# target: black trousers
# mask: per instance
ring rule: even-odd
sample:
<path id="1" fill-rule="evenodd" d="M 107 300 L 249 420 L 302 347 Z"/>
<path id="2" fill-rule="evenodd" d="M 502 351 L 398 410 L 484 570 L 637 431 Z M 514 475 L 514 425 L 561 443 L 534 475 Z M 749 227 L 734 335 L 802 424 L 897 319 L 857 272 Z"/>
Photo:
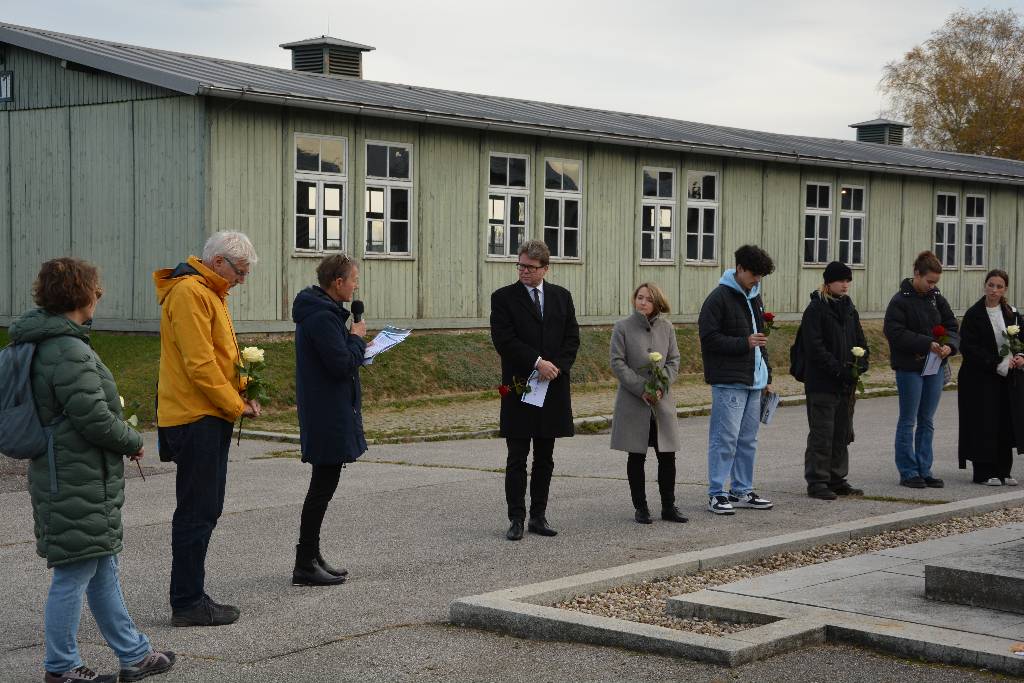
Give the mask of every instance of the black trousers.
<path id="1" fill-rule="evenodd" d="M 508 516 L 511 521 L 524 521 L 526 514 L 525 498 L 527 482 L 526 464 L 530 448 L 530 438 L 506 438 L 508 452 L 505 476 L 505 493 L 508 510 Z M 545 514 L 553 469 L 553 456 L 554 438 L 533 438 L 533 460 L 530 475 L 530 519 L 543 518 Z"/>
<path id="2" fill-rule="evenodd" d="M 848 447 L 852 416 L 850 394 L 812 393 L 806 395 L 806 405 L 809 429 L 805 454 L 805 475 L 808 491 L 825 488 L 835 488 L 845 484 L 849 466 L 849 454 Z"/>
<path id="3" fill-rule="evenodd" d="M 655 449 L 658 462 L 658 480 L 659 492 L 663 509 L 668 509 L 674 506 L 675 498 L 674 494 L 676 470 L 674 452 L 661 452 L 657 450 L 657 424 L 652 417 L 650 426 L 649 439 L 649 446 Z M 647 453 L 634 453 L 630 452 L 627 459 L 627 473 L 632 501 L 635 509 L 647 509 L 647 505 L 644 467 Z"/>
<path id="4" fill-rule="evenodd" d="M 1013 462 L 1013 448 L 1012 419 L 1010 411 L 1009 386 L 1005 379 L 1002 384 L 1001 400 L 999 402 L 998 433 L 995 453 L 985 454 L 989 456 L 985 461 L 972 460 L 973 470 L 973 482 L 982 483 L 992 478 L 1004 479 L 1010 476 Z"/>
<path id="5" fill-rule="evenodd" d="M 308 489 L 301 512 L 300 522 L 299 547 L 314 557 L 319 550 L 320 533 L 324 517 L 339 483 L 342 464 L 335 465 L 312 465 L 312 472 Z"/>
<path id="6" fill-rule="evenodd" d="M 188 609 L 199 603 L 204 596 L 205 564 L 210 539 L 222 512 L 225 493 L 228 455 L 232 429 L 232 423 L 208 415 L 195 422 L 184 425 L 158 429 L 158 435 L 161 459 L 168 458 L 176 463 L 176 508 L 172 519 L 171 538 L 171 555 L 170 602 L 172 609 Z"/>

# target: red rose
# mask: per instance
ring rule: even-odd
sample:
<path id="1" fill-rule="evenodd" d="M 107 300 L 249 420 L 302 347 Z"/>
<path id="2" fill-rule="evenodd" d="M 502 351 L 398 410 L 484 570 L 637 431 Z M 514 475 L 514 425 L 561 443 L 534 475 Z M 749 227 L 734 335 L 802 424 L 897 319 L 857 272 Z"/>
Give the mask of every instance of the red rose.
<path id="1" fill-rule="evenodd" d="M 507 397 L 511 392 L 511 388 L 506 385 L 498 385 L 498 391 L 501 397 Z"/>
<path id="2" fill-rule="evenodd" d="M 938 338 L 942 338 L 946 336 L 947 332 L 943 325 L 935 325 L 932 330 L 933 337 Z"/>
<path id="3" fill-rule="evenodd" d="M 764 315 L 764 319 L 768 322 L 773 322 L 775 318 L 775 317 L 774 313 L 770 312 L 765 312 Z"/>

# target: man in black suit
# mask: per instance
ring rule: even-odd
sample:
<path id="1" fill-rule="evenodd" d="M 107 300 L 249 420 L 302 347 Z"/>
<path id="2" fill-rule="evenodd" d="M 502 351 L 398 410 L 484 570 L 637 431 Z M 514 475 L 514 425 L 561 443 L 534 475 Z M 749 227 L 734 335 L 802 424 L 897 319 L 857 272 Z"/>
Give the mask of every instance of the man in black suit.
<path id="1" fill-rule="evenodd" d="M 492 341 L 501 358 L 503 385 L 510 387 L 522 386 L 535 369 L 541 379 L 550 381 L 543 407 L 524 404 L 518 391 L 507 392 L 501 399 L 500 434 L 506 438 L 508 453 L 505 480 L 506 498 L 511 525 L 506 535 L 509 540 L 522 540 L 526 513 L 525 497 L 527 480 L 526 463 L 532 438 L 533 442 L 533 461 L 530 479 L 530 503 L 528 531 L 544 536 L 553 536 L 558 533 L 548 525 L 545 514 L 553 466 L 554 438 L 574 436 L 569 371 L 575 360 L 580 341 L 572 297 L 567 289 L 543 281 L 548 269 L 550 253 L 544 241 L 527 241 L 518 250 L 518 281 L 492 293 L 490 322 Z"/>

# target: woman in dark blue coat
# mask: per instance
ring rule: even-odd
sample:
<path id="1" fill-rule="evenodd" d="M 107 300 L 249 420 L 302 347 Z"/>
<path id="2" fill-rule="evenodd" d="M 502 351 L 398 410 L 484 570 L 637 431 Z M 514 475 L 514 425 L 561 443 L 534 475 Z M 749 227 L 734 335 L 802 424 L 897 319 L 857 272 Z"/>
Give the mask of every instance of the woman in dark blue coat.
<path id="1" fill-rule="evenodd" d="M 302 460 L 312 465 L 312 476 L 301 514 L 300 531 L 292 580 L 293 585 L 332 585 L 344 582 L 348 571 L 335 569 L 325 562 L 320 551 L 320 531 L 327 508 L 335 492 L 343 465 L 355 460 L 367 450 L 362 424 L 359 368 L 364 360 L 366 327 L 364 321 L 353 322 L 349 331 L 345 326 L 350 314 L 340 303 L 352 300 L 359 281 L 359 265 L 345 254 L 326 257 L 317 268 L 318 286 L 311 286 L 301 291 L 295 298 L 292 314 L 296 327 L 296 399 L 299 419 Z"/>

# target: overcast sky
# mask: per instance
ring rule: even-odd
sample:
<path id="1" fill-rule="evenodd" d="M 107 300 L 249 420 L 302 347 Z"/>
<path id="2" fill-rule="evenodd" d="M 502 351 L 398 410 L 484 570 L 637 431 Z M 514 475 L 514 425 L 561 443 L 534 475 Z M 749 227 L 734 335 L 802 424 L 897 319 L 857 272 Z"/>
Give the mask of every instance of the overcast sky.
<path id="1" fill-rule="evenodd" d="M 377 47 L 364 57 L 364 75 L 370 79 L 600 108 L 791 134 L 852 138 L 848 124 L 875 118 L 886 105 L 877 87 L 883 66 L 925 40 L 956 8 L 1012 8 L 1024 14 L 1024 1 L 952 2 L 945 0 L 776 1 L 708 0 L 699 1 L 519 0 L 515 2 L 400 0 L 157 0 L 150 3 L 137 0 L 0 0 L 0 21 L 140 45 L 288 68 L 290 55 L 278 44 L 325 34 Z"/>

